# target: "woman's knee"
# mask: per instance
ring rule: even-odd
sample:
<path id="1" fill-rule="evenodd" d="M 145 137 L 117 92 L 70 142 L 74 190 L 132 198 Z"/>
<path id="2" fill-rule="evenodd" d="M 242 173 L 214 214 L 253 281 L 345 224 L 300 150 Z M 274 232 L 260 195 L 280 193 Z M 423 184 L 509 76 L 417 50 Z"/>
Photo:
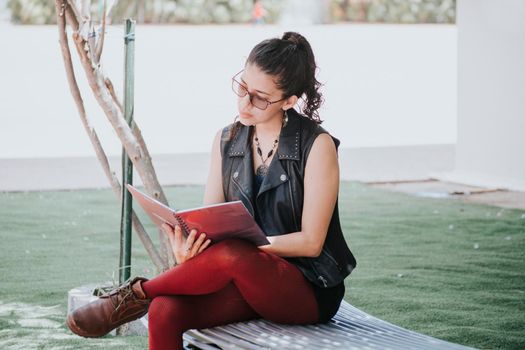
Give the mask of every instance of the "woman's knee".
<path id="1" fill-rule="evenodd" d="M 148 318 L 152 317 L 156 318 L 159 316 L 163 316 L 168 310 L 169 309 L 173 308 L 173 302 L 169 299 L 171 299 L 171 297 L 165 296 L 159 296 L 152 299 L 148 310 Z"/>
<path id="2" fill-rule="evenodd" d="M 176 320 L 183 314 L 184 306 L 182 301 L 176 296 L 159 296 L 152 299 L 148 311 L 148 324 L 155 325 L 167 323 L 174 325 L 176 324 Z"/>

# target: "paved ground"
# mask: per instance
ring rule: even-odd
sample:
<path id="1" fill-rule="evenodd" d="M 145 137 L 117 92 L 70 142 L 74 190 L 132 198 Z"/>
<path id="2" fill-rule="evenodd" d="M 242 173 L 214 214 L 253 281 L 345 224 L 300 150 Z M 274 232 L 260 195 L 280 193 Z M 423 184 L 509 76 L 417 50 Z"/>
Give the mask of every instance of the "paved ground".
<path id="1" fill-rule="evenodd" d="M 525 192 L 511 191 L 505 189 L 491 188 L 485 188 L 441 181 L 434 179 L 428 179 L 426 180 L 390 182 L 371 182 L 370 185 L 374 187 L 403 192 L 419 196 L 437 198 L 448 198 L 473 203 L 480 203 L 493 205 L 506 208 L 516 208 L 525 209 Z"/>
<path id="2" fill-rule="evenodd" d="M 449 171 L 453 169 L 454 145 L 427 145 L 417 146 L 379 147 L 341 149 L 339 153 L 342 180 L 372 181 L 412 180 L 429 178 L 430 174 Z M 70 158 L 0 159 L 0 191 L 54 190 L 108 187 L 108 182 L 103 173 L 96 157 L 77 157 Z M 153 155 L 153 161 L 157 175 L 161 184 L 166 185 L 193 184 L 205 184 L 209 165 L 209 155 L 205 153 L 194 153 L 192 154 L 179 154 Z M 112 168 L 120 178 L 120 157 L 110 157 L 109 160 Z M 139 176 L 134 175 L 134 183 L 141 184 Z"/>
<path id="3" fill-rule="evenodd" d="M 454 169 L 455 145 L 426 145 L 420 146 L 378 147 L 340 149 L 341 180 L 360 181 L 376 187 L 423 196 L 438 198 L 452 198 L 472 202 L 483 203 L 512 208 L 525 208 L 525 192 L 510 191 L 503 189 L 474 187 L 468 185 L 439 181 L 440 174 L 446 174 Z M 68 190 L 73 189 L 106 188 L 108 183 L 97 160 L 89 157 L 75 158 L 0 159 L 0 191 Z M 159 181 L 164 185 L 204 184 L 207 176 L 209 159 L 208 153 L 154 155 L 153 160 Z M 110 157 L 111 166 L 120 178 L 120 157 Z M 134 183 L 141 185 L 140 177 L 135 172 Z"/>

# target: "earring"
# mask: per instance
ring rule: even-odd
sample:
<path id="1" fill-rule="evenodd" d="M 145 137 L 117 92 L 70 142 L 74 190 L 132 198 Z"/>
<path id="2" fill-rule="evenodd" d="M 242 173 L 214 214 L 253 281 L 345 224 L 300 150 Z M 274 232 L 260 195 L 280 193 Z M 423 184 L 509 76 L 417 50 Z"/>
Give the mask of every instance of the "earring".
<path id="1" fill-rule="evenodd" d="M 287 110 L 284 110 L 283 118 L 282 127 L 285 127 L 286 126 L 288 121 L 288 117 Z"/>

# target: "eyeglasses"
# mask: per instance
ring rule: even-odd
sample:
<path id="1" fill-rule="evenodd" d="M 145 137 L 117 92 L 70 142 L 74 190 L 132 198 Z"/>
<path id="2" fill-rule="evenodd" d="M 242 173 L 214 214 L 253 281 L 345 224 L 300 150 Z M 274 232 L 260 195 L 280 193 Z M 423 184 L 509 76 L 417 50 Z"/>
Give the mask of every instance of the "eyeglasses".
<path id="1" fill-rule="evenodd" d="M 250 102 L 254 107 L 263 110 L 267 109 L 269 105 L 285 100 L 286 98 L 281 99 L 276 101 L 269 101 L 258 96 L 254 94 L 249 93 L 245 85 L 235 79 L 239 74 L 243 72 L 243 69 L 232 77 L 232 89 L 235 94 L 240 97 L 244 97 L 248 94 Z"/>

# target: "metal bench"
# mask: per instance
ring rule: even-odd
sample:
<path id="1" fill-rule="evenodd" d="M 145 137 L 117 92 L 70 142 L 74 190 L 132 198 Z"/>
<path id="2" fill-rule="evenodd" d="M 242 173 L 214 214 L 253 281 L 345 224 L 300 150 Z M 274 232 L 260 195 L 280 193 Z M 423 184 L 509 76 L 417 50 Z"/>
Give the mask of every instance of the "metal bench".
<path id="1" fill-rule="evenodd" d="M 187 331 L 184 335 L 185 347 L 190 349 L 213 350 L 221 349 L 227 350 L 298 349 L 325 350 L 356 349 L 397 349 L 401 350 L 416 349 L 473 349 L 467 347 L 437 339 L 402 328 L 369 315 L 362 311 L 343 301 L 337 314 L 329 323 L 304 326 L 283 325 L 260 319 L 207 329 Z M 97 298 L 92 293 L 97 284 L 89 284 L 68 291 L 68 313 L 77 308 Z M 124 334 L 134 334 L 147 335 L 147 315 L 142 318 L 127 324 Z"/>
<path id="2" fill-rule="evenodd" d="M 405 329 L 371 316 L 343 301 L 337 314 L 330 323 L 304 326 L 282 325 L 261 319 L 231 324 L 214 328 L 188 331 L 184 335 L 186 346 L 191 349 L 214 350 L 218 348 L 225 350 L 235 350 L 244 349 L 251 350 L 274 349 L 335 349 L 403 349 L 473 349 L 464 346 L 441 340 Z"/>

